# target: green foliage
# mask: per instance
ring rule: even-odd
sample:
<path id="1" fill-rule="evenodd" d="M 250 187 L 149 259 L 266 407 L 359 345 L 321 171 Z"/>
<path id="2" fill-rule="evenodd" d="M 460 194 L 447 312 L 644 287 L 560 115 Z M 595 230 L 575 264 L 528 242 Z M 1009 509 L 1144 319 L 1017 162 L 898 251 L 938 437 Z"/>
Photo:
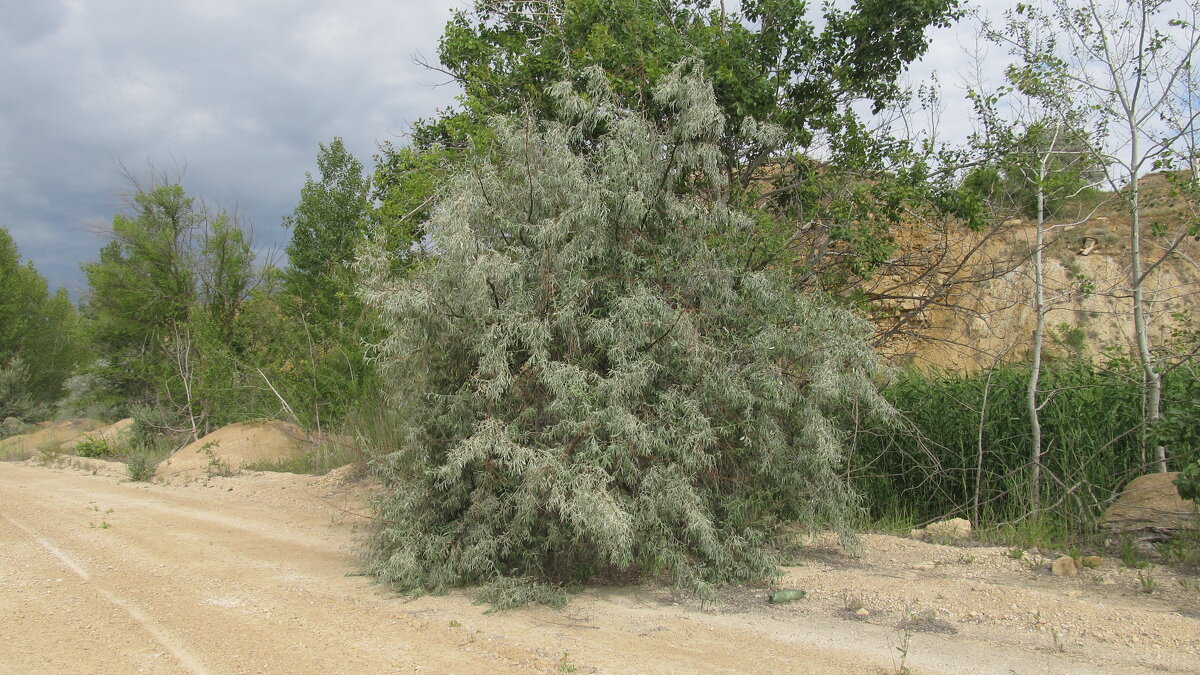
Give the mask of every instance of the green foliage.
<path id="1" fill-rule="evenodd" d="M 246 464 L 241 467 L 247 470 L 281 472 L 301 474 L 323 475 L 334 469 L 352 464 L 364 464 L 369 458 L 354 444 L 330 441 L 309 452 L 293 457 L 271 461 Z"/>
<path id="2" fill-rule="evenodd" d="M 694 75 L 665 77 L 655 91 L 655 104 L 676 114 L 663 129 L 624 108 L 604 84 L 600 73 L 592 73 L 585 93 L 558 86 L 563 123 L 504 117 L 494 121 L 495 147 L 455 176 L 426 226 L 439 257 L 406 280 L 392 277 L 390 251 L 377 249 L 364 259 L 364 294 L 390 333 L 378 347 L 400 440 L 375 458 L 375 469 L 388 488 L 375 504 L 378 520 L 366 566 L 383 581 L 407 592 L 437 591 L 467 583 L 563 585 L 607 572 L 666 574 L 680 587 L 708 593 L 711 584 L 770 576 L 778 560 L 772 546 L 789 521 L 848 535 L 856 501 L 841 475 L 844 457 L 842 419 L 852 405 L 884 414 L 889 410 L 874 388 L 881 369 L 865 341 L 869 326 L 817 297 L 796 296 L 773 272 L 746 270 L 711 243 L 751 228 L 751 219 L 727 206 L 716 144 L 726 126 L 709 87 Z"/>
<path id="3" fill-rule="evenodd" d="M 1040 119 L 1025 123 L 1001 121 L 996 111 L 979 107 L 984 104 L 976 100 L 977 111 L 988 128 L 988 139 L 977 139 L 981 150 L 995 158 L 965 175 L 962 187 L 986 203 L 993 212 L 1014 212 L 1030 218 L 1038 218 L 1040 192 L 1043 218 L 1059 217 L 1072 205 L 1087 202 L 1099 193 L 1096 187 L 1104 178 L 1104 161 L 1092 151 L 1087 140 L 1080 137 L 1080 131 L 1049 119 Z M 985 103 L 996 104 L 999 99 L 990 99 Z"/>
<path id="4" fill-rule="evenodd" d="M 27 421 L 44 419 L 50 416 L 54 402 L 62 395 L 64 383 L 75 368 L 86 360 L 87 353 L 81 337 L 77 314 L 64 289 L 52 295 L 48 291 L 46 282 L 30 261 L 22 264 L 16 245 L 6 229 L 0 226 L 0 418 L 15 417 Z"/>
<path id="5" fill-rule="evenodd" d="M 132 415 L 134 422 L 130 430 L 128 451 L 125 458 L 127 472 L 131 481 L 148 481 L 153 477 L 158 464 L 175 450 L 184 436 L 173 427 L 175 421 L 173 412 L 147 406 L 137 406 Z"/>
<path id="6" fill-rule="evenodd" d="M 364 173 L 363 164 L 347 151 L 341 138 L 334 138 L 328 146 L 321 144 L 317 159 L 319 178 L 308 175 L 300 195 L 300 201 L 293 214 L 284 220 L 284 226 L 292 228 L 292 237 L 287 249 L 290 266 L 285 276 L 285 289 L 297 300 L 301 312 L 311 316 L 311 321 L 320 329 L 330 324 L 355 323 L 361 312 L 361 302 L 354 292 L 355 280 L 350 264 L 364 236 L 369 206 L 370 180 Z"/>
<path id="7" fill-rule="evenodd" d="M 74 446 L 74 454 L 80 457 L 91 458 L 97 458 L 115 455 L 114 450 L 105 439 L 88 436 Z"/>
<path id="8" fill-rule="evenodd" d="M 29 368 L 20 356 L 11 356 L 7 365 L 0 367 L 0 419 L 14 418 L 21 421 L 32 421 L 46 418 L 52 408 L 49 404 L 36 402 L 33 397 Z"/>
<path id="9" fill-rule="evenodd" d="M 317 159 L 319 176 L 308 176 L 294 214 L 283 221 L 293 232 L 287 250 L 291 267 L 283 272 L 280 292 L 263 292 L 253 299 L 254 316 L 247 323 L 260 354 L 268 351 L 272 357 L 260 361 L 274 388 L 292 406 L 289 414 L 304 424 L 318 428 L 338 421 L 365 397 L 376 380 L 363 346 L 372 336 L 373 322 L 355 291 L 358 281 L 352 263 L 369 227 L 382 221 L 370 207 L 371 181 L 360 162 L 347 151 L 341 139 L 336 137 L 328 146 L 322 144 Z M 384 236 L 380 238 L 404 251 L 411 243 Z"/>
<path id="10" fill-rule="evenodd" d="M 113 240 L 101 250 L 99 261 L 83 265 L 91 289 L 86 301 L 92 339 L 101 357 L 71 393 L 72 406 L 114 406 L 120 415 L 137 406 L 151 406 L 171 416 L 170 427 L 201 435 L 210 427 L 279 411 L 276 397 L 263 381 L 259 348 L 254 337 L 254 313 L 245 311 L 257 280 L 251 243 L 233 214 L 199 208 L 177 183 L 166 182 L 147 188 L 139 187 L 130 202 L 132 213 L 113 218 Z"/>
<path id="11" fill-rule="evenodd" d="M 211 213 L 198 207 L 177 182 L 138 188 L 130 203 L 133 214 L 114 217 L 111 241 L 101 250 L 99 261 L 82 265 L 90 286 L 86 304 L 93 344 L 103 359 L 94 371 L 129 405 L 144 403 L 175 407 L 180 414 L 203 420 L 215 404 L 192 391 L 192 381 L 203 370 L 207 355 L 200 347 L 206 338 L 210 344 L 227 342 L 234 333 L 237 313 L 251 286 L 253 257 L 248 239 L 228 213 Z"/>
<path id="12" fill-rule="evenodd" d="M 1025 558 L 1025 553 L 1028 549 L 1053 550 L 1062 550 L 1072 542 L 1077 532 L 1069 529 L 1061 518 L 1053 518 L 1040 514 L 1036 517 L 1002 524 L 998 526 L 978 530 L 977 535 L 980 541 L 998 545 L 1016 546 L 1008 551 L 1010 557 L 1017 560 Z"/>
<path id="13" fill-rule="evenodd" d="M 860 1 L 848 9 L 777 0 L 746 0 L 737 12 L 717 11 L 704 1 L 647 3 L 634 0 L 569 0 L 549 5 L 537 2 L 477 3 L 469 10 L 458 10 L 446 27 L 438 48 L 441 65 L 464 87 L 467 109 L 492 113 L 517 113 L 531 103 L 533 112 L 549 119 L 561 113 L 548 90 L 564 79 L 579 82 L 587 68 L 601 67 L 620 104 L 665 115 L 652 92 L 680 61 L 697 60 L 713 86 L 717 101 L 728 120 L 750 118 L 779 124 L 798 139 L 811 139 L 818 130 L 849 129 L 858 125 L 847 104 L 861 98 L 880 110 L 897 95 L 895 80 L 908 64 L 926 52 L 928 27 L 945 26 L 956 17 L 958 3 L 951 0 Z"/>
<path id="14" fill-rule="evenodd" d="M 1145 559 L 1133 540 L 1128 536 L 1123 536 L 1120 541 L 1118 552 L 1119 557 L 1125 566 L 1132 569 L 1142 569 L 1147 567 L 1149 563 Z"/>
<path id="15" fill-rule="evenodd" d="M 162 459 L 156 459 L 153 454 L 144 449 L 135 449 L 126 457 L 126 468 L 127 474 L 130 480 L 140 482 L 149 482 L 154 475 L 158 463 Z"/>
<path id="16" fill-rule="evenodd" d="M 377 160 L 376 188 L 385 227 L 419 240 L 420 233 L 407 214 L 422 214 L 447 177 L 476 151 L 493 143 L 486 121 L 489 115 L 531 112 L 549 120 L 562 114 L 549 90 L 559 81 L 583 82 L 586 69 L 600 66 L 619 106 L 642 111 L 660 123 L 674 113 L 657 102 L 652 92 L 679 62 L 689 62 L 712 82 L 717 104 L 730 121 L 714 144 L 730 202 L 754 215 L 756 226 L 722 240 L 748 269 L 789 268 L 798 287 L 842 291 L 889 263 L 896 248 L 889 231 L 909 209 L 938 221 L 949 214 L 976 223 L 981 209 L 943 173 L 932 169 L 934 150 L 869 128 L 857 111 L 868 106 L 876 111 L 898 104 L 909 95 L 896 85 L 899 74 L 927 49 L 929 28 L 947 25 L 958 16 L 958 0 L 859 1 L 848 8 L 780 0 L 749 0 L 730 13 L 707 2 L 642 2 L 635 0 L 564 0 L 560 2 L 479 2 L 454 14 L 439 43 L 439 62 L 464 90 L 459 108 L 417 124 L 410 149 L 385 148 Z M 764 122 L 778 131 L 770 138 L 754 132 Z M 600 127 L 584 135 L 604 133 Z"/>
<path id="17" fill-rule="evenodd" d="M 14 417 L 5 417 L 0 419 L 0 440 L 23 434 L 28 430 L 30 425 L 18 418 Z"/>
<path id="18" fill-rule="evenodd" d="M 1168 391 L 1164 401 L 1162 418 L 1151 428 L 1151 438 L 1165 446 L 1180 473 L 1175 481 L 1180 494 L 1184 499 L 1196 499 L 1200 494 L 1200 440 L 1200 382 L 1196 377 L 1196 364 L 1186 363 L 1168 375 Z"/>
<path id="19" fill-rule="evenodd" d="M 532 577 L 519 577 L 499 576 L 484 584 L 480 589 L 476 598 L 477 602 L 489 604 L 492 610 L 502 611 L 530 604 L 539 604 L 558 609 L 564 607 L 568 599 L 566 591 L 558 585 L 546 583 L 542 580 Z"/>
<path id="20" fill-rule="evenodd" d="M 1200 504 L 1200 458 L 1183 467 L 1174 481 L 1179 494 L 1182 499 L 1195 501 Z"/>

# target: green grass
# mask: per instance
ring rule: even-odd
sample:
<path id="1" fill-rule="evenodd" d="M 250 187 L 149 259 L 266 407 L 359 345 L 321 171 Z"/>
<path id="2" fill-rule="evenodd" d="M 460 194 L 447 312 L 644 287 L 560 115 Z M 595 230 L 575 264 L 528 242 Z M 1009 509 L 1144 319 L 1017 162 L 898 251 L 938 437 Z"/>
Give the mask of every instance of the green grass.
<path id="1" fill-rule="evenodd" d="M 1164 563 L 1181 565 L 1192 568 L 1200 568 L 1200 531 L 1194 530 L 1180 530 L 1175 533 L 1169 542 L 1157 545 L 1157 549 L 1162 556 Z"/>
<path id="2" fill-rule="evenodd" d="M 1031 444 L 1026 399 L 1028 370 L 1020 365 L 972 375 L 908 372 L 883 393 L 904 417 L 899 429 L 861 423 L 851 438 L 852 455 L 848 474 L 867 511 L 863 523 L 925 523 L 949 517 L 967 517 L 979 529 L 999 528 L 992 539 L 1022 546 L 1063 547 L 1071 537 L 1089 532 L 1099 515 L 1130 479 L 1149 471 L 1149 459 L 1141 444 L 1141 381 L 1138 371 L 1128 362 L 1115 360 L 1103 367 L 1081 362 L 1050 362 L 1043 371 L 1042 390 L 1055 393 L 1046 400 L 1040 414 L 1043 431 L 1040 522 L 1029 522 Z M 1164 410 L 1176 399 L 1186 396 L 1185 368 L 1171 372 L 1165 381 Z M 1196 447 L 1179 448 L 1172 460 L 1178 465 L 1197 453 Z M 980 463 L 980 433 L 983 451 Z"/>
<path id="3" fill-rule="evenodd" d="M 976 530 L 976 538 L 983 543 L 1010 547 L 1010 557 L 1014 556 L 1012 551 L 1020 551 L 1022 555 L 1016 555 L 1015 559 L 1021 558 L 1025 550 L 1036 548 L 1040 550 L 1063 550 L 1077 544 L 1077 536 L 1063 521 L 1048 517 L 1034 519 L 1029 519 L 1014 523 L 1007 523 L 993 527 Z"/>
<path id="4" fill-rule="evenodd" d="M 1143 569 L 1147 567 L 1149 563 L 1143 556 L 1131 538 L 1126 536 L 1121 539 L 1118 551 L 1118 555 L 1125 566 L 1132 569 Z"/>

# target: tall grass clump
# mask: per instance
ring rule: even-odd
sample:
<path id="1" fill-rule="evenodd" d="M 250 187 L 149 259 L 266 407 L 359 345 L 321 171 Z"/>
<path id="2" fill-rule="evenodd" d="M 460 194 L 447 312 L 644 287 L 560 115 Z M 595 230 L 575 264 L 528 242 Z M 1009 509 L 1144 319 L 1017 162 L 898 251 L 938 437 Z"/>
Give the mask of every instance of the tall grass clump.
<path id="1" fill-rule="evenodd" d="M 407 280 L 393 277 L 390 252 L 381 247 L 364 260 L 366 294 L 390 334 L 378 349 L 400 438 L 373 462 L 387 489 L 376 505 L 378 523 L 366 562 L 370 572 L 405 593 L 438 592 L 455 585 L 484 584 L 484 596 L 504 607 L 528 601 L 556 603 L 561 595 L 552 589 L 602 575 L 659 575 L 709 598 L 714 584 L 771 577 L 776 571 L 786 524 L 833 529 L 849 537 L 858 504 L 841 471 L 846 461 L 842 415 L 855 407 L 884 415 L 890 410 L 875 388 L 882 367 L 866 343 L 868 325 L 822 299 L 799 296 L 775 273 L 743 270 L 723 244 L 753 227 L 749 218 L 727 206 L 715 142 L 725 124 L 708 84 L 698 76 L 666 76 L 655 99 L 671 120 L 662 128 L 616 104 L 601 73 L 593 72 L 585 95 L 557 87 L 564 123 L 512 118 L 494 120 L 495 146 L 450 183 L 427 228 L 438 259 Z M 770 134 L 744 121 L 746 132 Z"/>
<path id="2" fill-rule="evenodd" d="M 902 513 L 921 522 L 952 515 L 969 517 L 983 524 L 1022 520 L 1029 515 L 1031 434 L 1024 398 L 1029 377 L 1027 367 L 1013 366 L 980 373 L 906 372 L 883 393 L 907 421 L 906 429 L 892 432 L 856 434 L 850 474 L 872 518 L 887 521 Z M 1043 402 L 1041 417 L 1044 438 L 1042 507 L 1050 511 L 1053 519 L 1073 529 L 1089 526 L 1129 479 L 1152 469 L 1142 428 L 1142 392 L 1139 374 L 1120 362 L 1101 365 L 1062 362 L 1046 366 L 1042 375 Z M 1176 461 L 1185 462 L 1196 450 L 1179 447 Z M 1168 375 L 1167 393 L 1181 389 Z"/>

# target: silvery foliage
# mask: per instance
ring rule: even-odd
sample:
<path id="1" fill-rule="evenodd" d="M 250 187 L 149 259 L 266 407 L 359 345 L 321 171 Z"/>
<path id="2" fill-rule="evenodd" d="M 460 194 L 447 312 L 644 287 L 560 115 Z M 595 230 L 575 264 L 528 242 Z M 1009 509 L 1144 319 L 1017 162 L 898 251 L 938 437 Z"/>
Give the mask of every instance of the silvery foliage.
<path id="1" fill-rule="evenodd" d="M 778 562 L 774 549 L 784 523 L 848 533 L 856 502 L 840 471 L 846 457 L 838 414 L 851 406 L 890 414 L 876 388 L 883 369 L 865 342 L 869 327 L 861 320 L 816 298 L 799 297 L 769 272 L 745 272 L 720 244 L 753 224 L 725 203 L 715 143 L 725 123 L 705 80 L 679 70 L 656 90 L 657 103 L 674 114 L 664 130 L 615 104 L 600 72 L 591 72 L 582 93 L 565 84 L 555 89 L 568 123 L 504 117 L 494 121 L 495 146 L 448 185 L 427 226 L 437 257 L 408 280 L 391 277 L 388 252 L 377 246 L 361 259 L 364 298 L 380 311 L 389 336 L 376 346 L 400 427 L 395 446 L 380 454 L 375 465 L 388 490 L 377 504 L 377 526 L 367 558 L 369 571 L 400 590 L 417 593 L 472 583 L 571 583 L 610 573 L 666 574 L 681 587 L 709 593 L 713 582 L 769 577 Z M 748 134 L 774 133 L 745 123 Z"/>

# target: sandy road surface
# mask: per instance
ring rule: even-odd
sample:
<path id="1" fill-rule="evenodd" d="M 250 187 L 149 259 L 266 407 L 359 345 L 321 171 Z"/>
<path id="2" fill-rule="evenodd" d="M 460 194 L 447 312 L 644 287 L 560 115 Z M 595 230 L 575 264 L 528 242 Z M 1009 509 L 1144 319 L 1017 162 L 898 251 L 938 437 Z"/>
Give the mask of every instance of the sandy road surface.
<path id="1" fill-rule="evenodd" d="M 342 673 L 433 672 L 459 673 L 550 672 L 897 672 L 900 646 L 908 646 L 905 664 L 916 672 L 1200 672 L 1200 658 L 1175 649 L 1128 650 L 1124 645 L 1075 640 L 1056 647 L 1036 628 L 967 621 L 955 635 L 897 628 L 892 603 L 916 589 L 953 589 L 962 582 L 988 596 L 984 581 L 923 579 L 898 570 L 816 558 L 789 571 L 788 582 L 812 589 L 809 601 L 776 607 L 765 606 L 762 591 L 736 591 L 723 608 L 705 612 L 686 599 L 677 604 L 664 589 L 591 589 L 575 597 L 564 611 L 536 608 L 487 615 L 464 594 L 409 600 L 387 592 L 355 573 L 355 518 L 337 508 L 345 495 L 319 479 L 279 474 L 251 474 L 184 486 L 123 483 L 115 470 L 95 474 L 0 462 L 0 673 L 53 672 Z M 842 618 L 846 590 L 863 591 L 872 615 L 864 621 Z M 1163 615 L 1185 623 L 1171 629 L 1200 640 L 1200 622 L 1162 608 Z M 904 567 L 902 547 L 887 554 Z M 956 624 L 938 619 L 926 628 Z M 1136 611 L 1161 611 L 1141 604 Z"/>

